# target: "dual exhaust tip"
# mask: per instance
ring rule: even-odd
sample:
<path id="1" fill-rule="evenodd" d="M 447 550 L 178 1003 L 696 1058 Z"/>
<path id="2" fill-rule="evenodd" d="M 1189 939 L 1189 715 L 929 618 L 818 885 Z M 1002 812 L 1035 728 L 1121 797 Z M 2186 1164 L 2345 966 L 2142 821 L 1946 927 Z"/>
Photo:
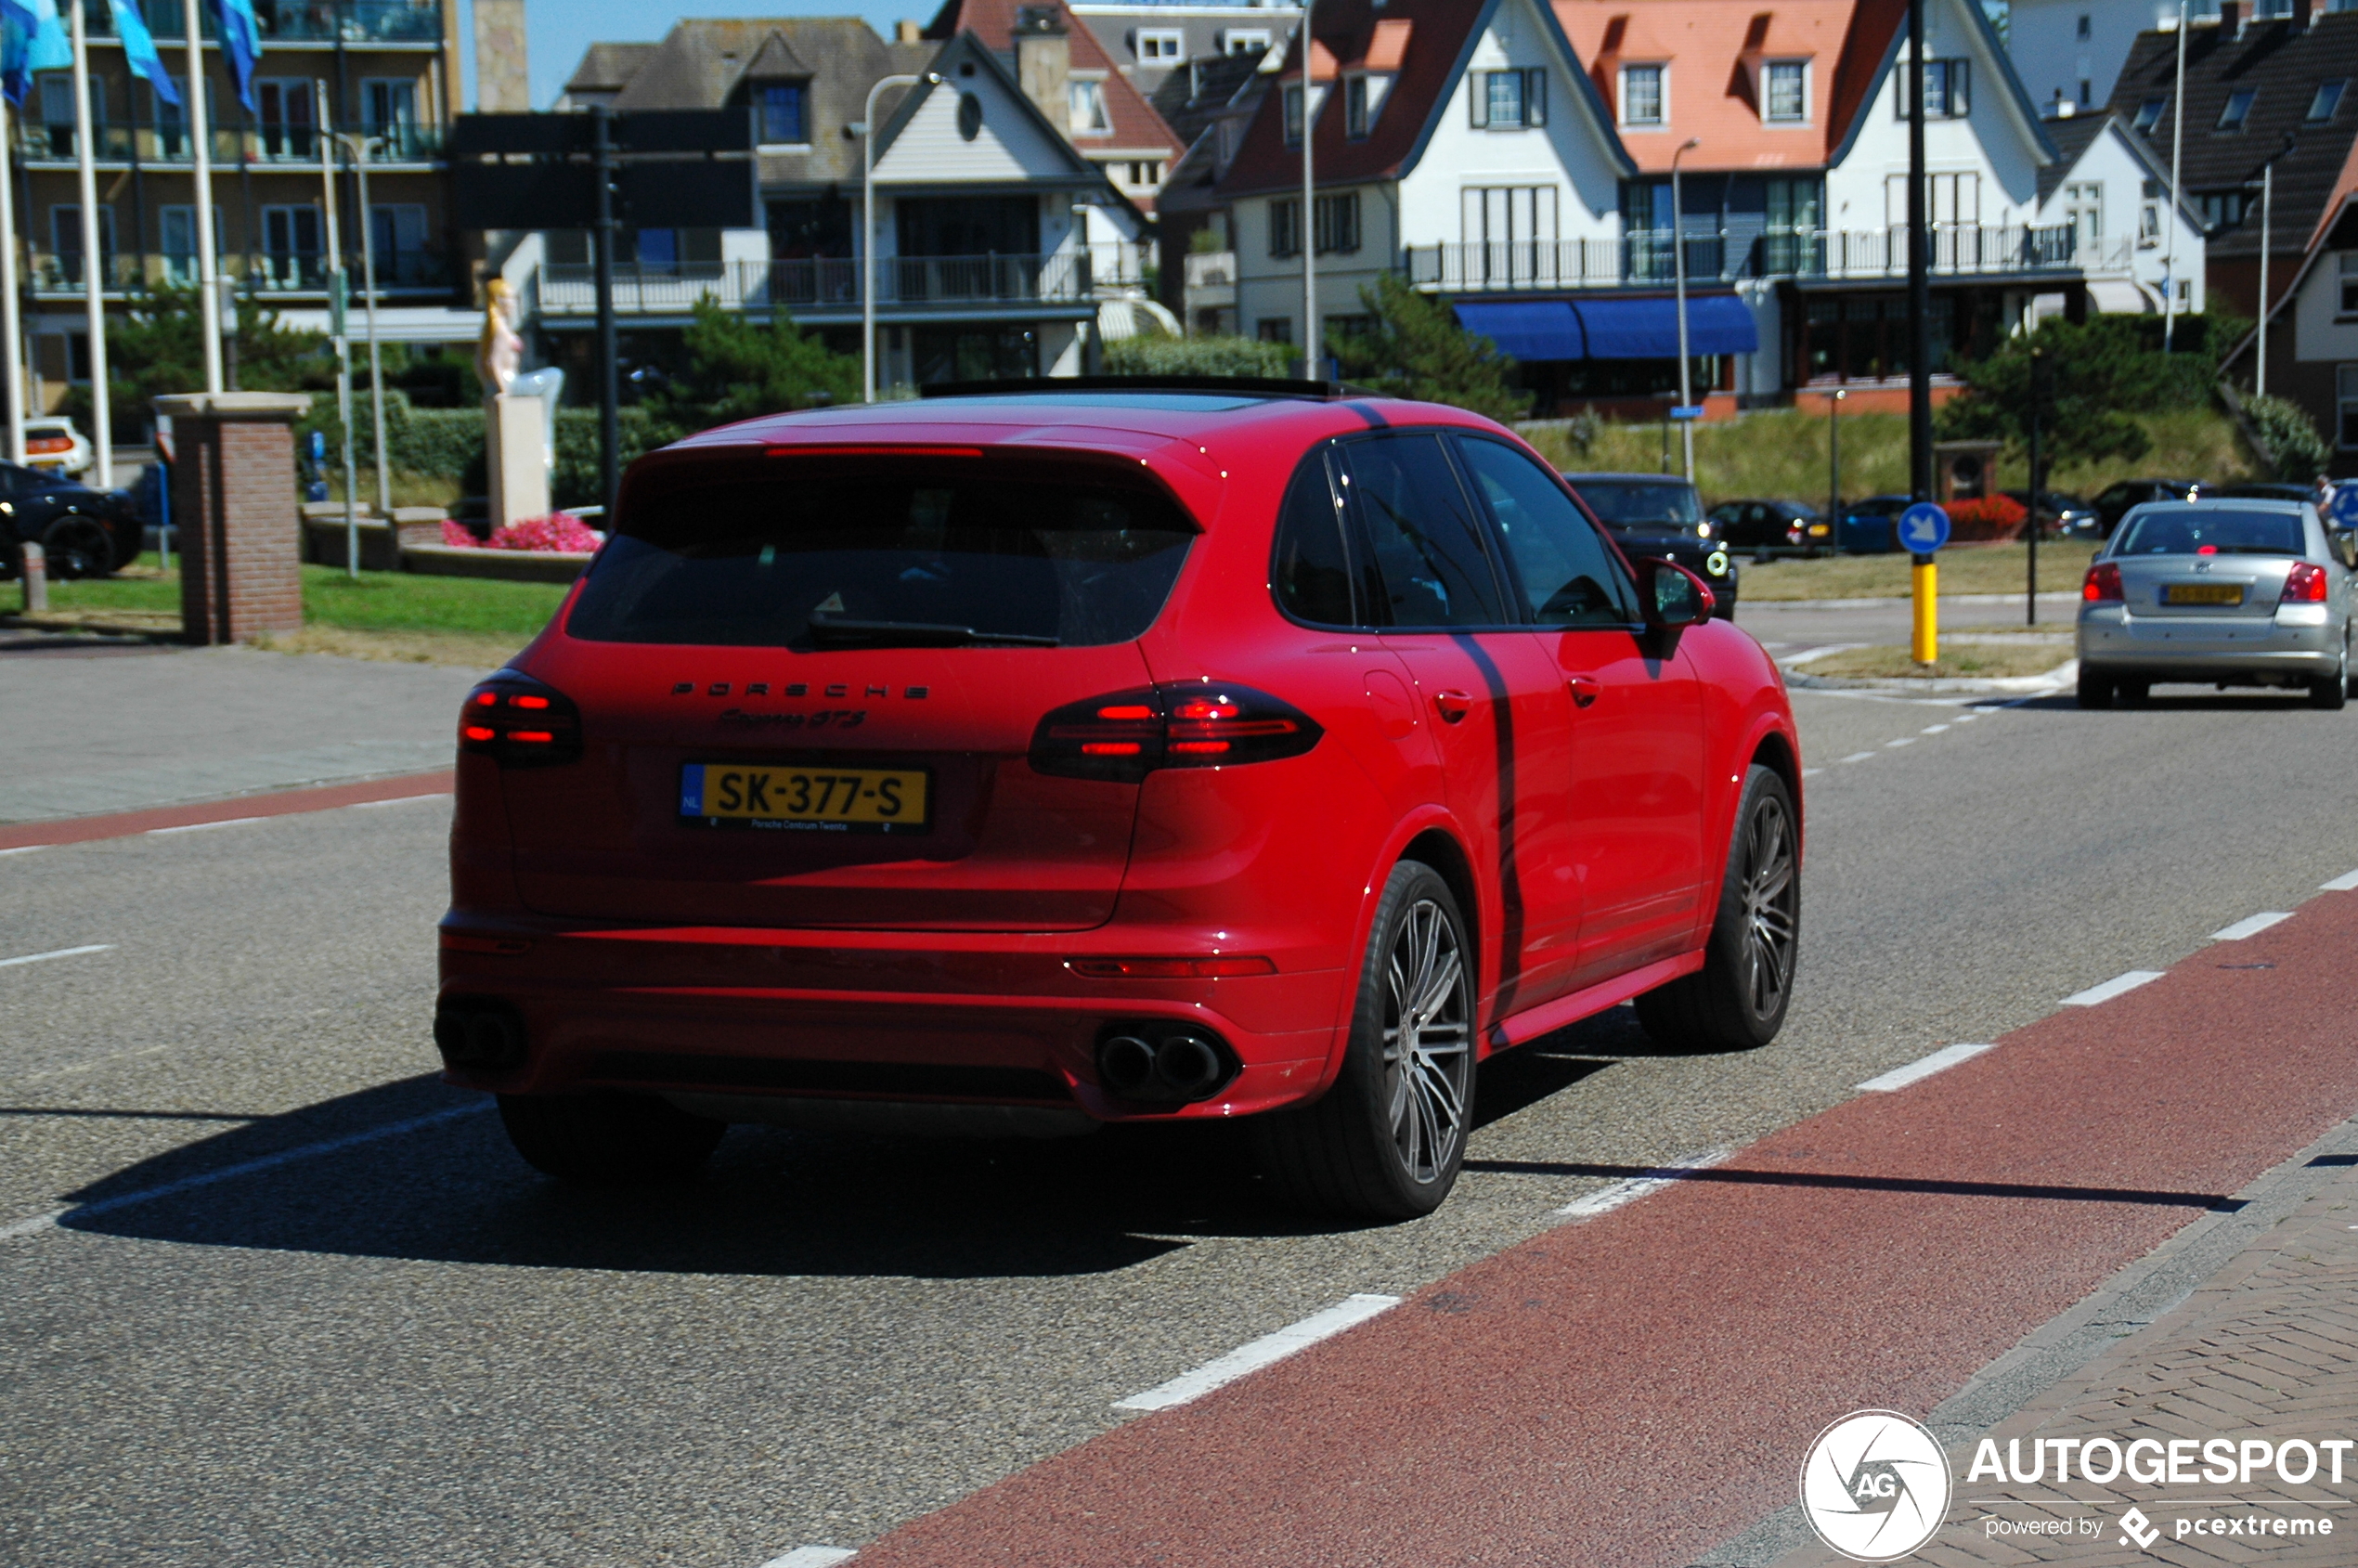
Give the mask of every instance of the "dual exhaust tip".
<path id="1" fill-rule="evenodd" d="M 486 1072 L 507 1070 L 523 1065 L 526 1055 L 526 1033 L 522 1017 L 511 1004 L 491 998 L 460 997 L 445 1000 L 437 1007 L 434 1024 L 434 1042 L 447 1066 L 452 1069 Z"/>
<path id="2" fill-rule="evenodd" d="M 1096 1059 L 1100 1084 L 1107 1092 L 1121 1099 L 1148 1104 L 1187 1104 L 1210 1098 L 1231 1081 L 1237 1071 L 1234 1057 L 1218 1039 L 1191 1025 L 1141 1023 L 1110 1026 L 1097 1043 Z"/>

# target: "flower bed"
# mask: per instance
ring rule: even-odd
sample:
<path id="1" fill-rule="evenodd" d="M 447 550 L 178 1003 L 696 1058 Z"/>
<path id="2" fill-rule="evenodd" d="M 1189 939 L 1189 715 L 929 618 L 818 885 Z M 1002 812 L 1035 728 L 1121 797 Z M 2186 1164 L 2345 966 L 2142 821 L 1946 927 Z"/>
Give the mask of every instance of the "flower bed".
<path id="1" fill-rule="evenodd" d="M 1943 503 L 1952 525 L 1951 539 L 1956 542 L 1984 542 L 2014 539 L 2020 535 L 2028 516 L 2028 508 L 2002 493 L 1976 499 Z"/>
<path id="2" fill-rule="evenodd" d="M 446 520 L 442 525 L 443 542 L 451 548 L 584 554 L 596 551 L 602 538 L 572 513 L 561 512 L 544 516 L 524 519 L 493 531 L 487 539 L 479 542 L 469 529 L 455 521 Z"/>

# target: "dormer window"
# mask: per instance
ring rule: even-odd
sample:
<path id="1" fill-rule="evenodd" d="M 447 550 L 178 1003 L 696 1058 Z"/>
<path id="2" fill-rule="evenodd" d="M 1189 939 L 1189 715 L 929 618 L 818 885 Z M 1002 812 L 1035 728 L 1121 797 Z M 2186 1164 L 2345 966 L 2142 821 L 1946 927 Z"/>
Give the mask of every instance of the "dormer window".
<path id="1" fill-rule="evenodd" d="M 766 145 L 800 145 L 809 143 L 807 125 L 807 84 L 802 83 L 766 84 L 757 88 L 757 104 L 759 120 L 759 141 Z"/>
<path id="2" fill-rule="evenodd" d="M 1162 68 L 1173 68 L 1185 60 L 1185 32 L 1177 29 L 1142 29 L 1135 32 L 1135 56 L 1140 64 Z"/>
<path id="3" fill-rule="evenodd" d="M 1807 60 L 1770 60 L 1764 67 L 1763 118 L 1770 123 L 1802 124 L 1807 118 L 1808 69 Z"/>
<path id="4" fill-rule="evenodd" d="M 1368 134 L 1370 116 L 1368 79 L 1363 73 L 1347 78 L 1345 85 L 1345 122 L 1346 136 L 1354 139 L 1363 138 Z"/>
<path id="5" fill-rule="evenodd" d="M 1078 136 L 1111 135 L 1112 129 L 1104 84 L 1101 80 L 1075 78 L 1068 84 L 1069 128 L 1071 134 Z"/>
<path id="6" fill-rule="evenodd" d="M 1620 101 L 1622 124 L 1635 127 L 1661 127 L 1665 123 L 1665 69 L 1660 64 L 1634 64 L 1622 67 Z"/>
<path id="7" fill-rule="evenodd" d="M 2132 122 L 2132 128 L 2142 135 L 2150 135 L 2157 126 L 2167 105 L 2166 97 L 2150 97 L 2142 100 Z"/>
<path id="8" fill-rule="evenodd" d="M 2244 131 L 2257 96 L 2257 89 L 2244 88 L 2235 90 L 2229 95 L 2216 126 L 2217 131 L 2226 133 Z"/>

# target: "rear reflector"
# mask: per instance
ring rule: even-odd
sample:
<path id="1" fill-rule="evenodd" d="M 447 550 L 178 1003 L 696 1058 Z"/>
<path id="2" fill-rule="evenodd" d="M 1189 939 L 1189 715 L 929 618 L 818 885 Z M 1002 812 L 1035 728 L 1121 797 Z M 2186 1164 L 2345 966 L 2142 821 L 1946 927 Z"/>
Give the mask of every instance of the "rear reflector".
<path id="1" fill-rule="evenodd" d="M 460 751 L 490 756 L 503 767 L 551 765 L 576 761 L 582 754 L 579 714 L 575 703 L 556 691 L 514 670 L 502 670 L 473 689 L 465 700 L 459 732 Z"/>
<path id="2" fill-rule="evenodd" d="M 1106 978 L 1202 978 L 1268 975 L 1277 973 L 1274 962 L 1263 956 L 1216 956 L 1212 957 L 1112 958 L 1068 959 L 1065 965 L 1078 976 Z"/>
<path id="3" fill-rule="evenodd" d="M 439 933 L 439 947 L 445 951 L 509 955 L 519 954 L 529 951 L 532 945 L 529 940 L 476 936 L 444 930 Z"/>
<path id="4" fill-rule="evenodd" d="M 1313 719 L 1280 699 L 1251 688 L 1200 683 L 1111 693 L 1052 710 L 1037 726 L 1029 755 L 1031 767 L 1043 774 L 1136 782 L 1158 768 L 1218 767 L 1276 759 L 1303 754 L 1316 745 L 1324 731 Z"/>

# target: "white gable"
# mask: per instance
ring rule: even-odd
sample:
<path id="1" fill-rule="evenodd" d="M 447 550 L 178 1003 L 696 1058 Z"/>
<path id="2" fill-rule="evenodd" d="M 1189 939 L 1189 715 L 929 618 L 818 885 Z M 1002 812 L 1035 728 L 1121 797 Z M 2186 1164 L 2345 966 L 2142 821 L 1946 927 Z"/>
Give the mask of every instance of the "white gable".
<path id="1" fill-rule="evenodd" d="M 960 75 L 925 90 L 926 96 L 880 157 L 875 171 L 878 183 L 927 184 L 1069 178 L 1075 174 L 1070 154 L 1038 124 L 1029 107 L 991 72 L 978 68 L 971 76 Z M 980 115 L 965 106 L 971 97 Z"/>

